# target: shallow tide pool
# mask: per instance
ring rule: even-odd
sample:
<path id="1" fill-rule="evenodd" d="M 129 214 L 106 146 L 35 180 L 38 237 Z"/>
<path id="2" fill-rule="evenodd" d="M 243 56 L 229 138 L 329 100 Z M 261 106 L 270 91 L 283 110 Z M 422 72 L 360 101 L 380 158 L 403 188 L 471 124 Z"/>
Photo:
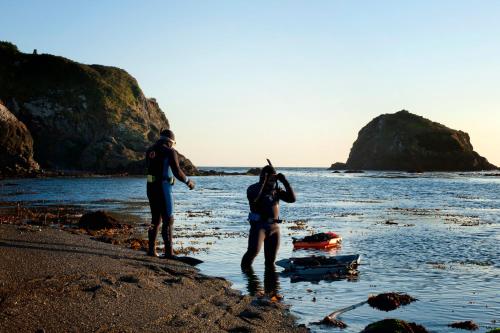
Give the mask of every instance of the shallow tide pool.
<path id="1" fill-rule="evenodd" d="M 208 275 L 222 276 L 233 282 L 234 287 L 246 293 L 275 287 L 301 323 L 317 322 L 334 310 L 366 300 L 370 294 L 393 291 L 405 292 L 419 300 L 395 311 L 383 312 L 364 305 L 339 317 L 349 326 L 344 329 L 310 325 L 313 332 L 358 332 L 371 322 L 387 318 L 398 318 L 418 323 L 435 332 L 458 332 L 446 325 L 456 321 L 474 320 L 483 332 L 500 325 L 500 177 L 488 177 L 481 173 L 435 173 L 413 174 L 390 172 L 369 172 L 357 174 L 334 173 L 321 169 L 279 169 L 288 177 L 299 198 L 295 204 L 282 203 L 281 245 L 278 258 L 312 255 L 361 254 L 358 279 L 348 281 L 293 282 L 287 277 L 269 274 L 264 277 L 263 254 L 258 256 L 254 265 L 256 275 L 251 278 L 241 272 L 239 262 L 246 249 L 248 203 L 246 197 L 246 188 L 258 179 L 254 176 L 196 177 L 197 188 L 192 192 L 179 182 L 175 187 L 176 233 L 176 246 L 195 246 L 203 250 L 195 255 L 205 261 L 199 268 Z M 140 216 L 146 223 L 149 218 L 149 209 L 145 193 L 145 179 L 141 177 L 119 178 L 18 179 L 0 181 L 0 201 L 25 201 L 37 205 L 78 204 L 90 209 L 105 209 L 122 211 Z M 343 242 L 340 248 L 326 252 L 315 250 L 292 251 L 292 238 L 324 231 L 333 231 L 341 234 Z M 297 221 L 304 221 L 304 229 L 296 229 Z M 224 169 L 228 171 L 239 171 L 247 169 Z"/>

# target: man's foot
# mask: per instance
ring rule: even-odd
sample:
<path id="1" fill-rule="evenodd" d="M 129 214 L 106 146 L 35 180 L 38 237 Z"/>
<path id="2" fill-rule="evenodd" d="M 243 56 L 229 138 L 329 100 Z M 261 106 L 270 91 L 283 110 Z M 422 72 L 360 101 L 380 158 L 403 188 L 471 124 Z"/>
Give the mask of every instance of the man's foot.
<path id="1" fill-rule="evenodd" d="M 159 255 L 157 251 L 155 250 L 151 252 L 149 251 L 147 252 L 147 256 L 154 257 L 159 257 Z"/>
<path id="2" fill-rule="evenodd" d="M 153 257 L 157 257 L 159 256 L 156 249 L 156 240 L 158 231 L 158 227 L 156 226 L 152 226 L 148 231 L 148 250 L 147 255 Z"/>

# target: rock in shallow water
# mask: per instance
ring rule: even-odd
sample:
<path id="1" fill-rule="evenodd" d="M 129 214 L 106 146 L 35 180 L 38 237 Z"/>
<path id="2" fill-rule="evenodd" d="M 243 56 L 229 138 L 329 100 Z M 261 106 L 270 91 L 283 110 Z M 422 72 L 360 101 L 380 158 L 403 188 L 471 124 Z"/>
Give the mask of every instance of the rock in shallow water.
<path id="1" fill-rule="evenodd" d="M 462 131 L 452 129 L 404 110 L 395 113 L 380 115 L 371 121 L 359 131 L 358 136 L 351 149 L 346 165 L 339 163 L 332 165 L 333 169 L 390 170 L 431 171 L 459 171 L 492 170 L 497 168 L 474 151 L 468 134 Z"/>
<path id="2" fill-rule="evenodd" d="M 476 330 L 479 328 L 477 324 L 474 322 L 470 320 L 467 321 L 457 322 L 455 322 L 453 323 L 448 325 L 449 327 L 462 329 L 469 330 Z"/>
<path id="3" fill-rule="evenodd" d="M 409 323 L 402 320 L 396 319 L 386 319 L 367 325 L 361 333 L 390 333 L 388 332 L 395 333 L 427 333 L 428 331 L 422 326 L 415 323 Z"/>
<path id="4" fill-rule="evenodd" d="M 384 293 L 374 296 L 369 297 L 368 302 L 370 306 L 379 310 L 386 311 L 391 311 L 396 309 L 403 305 L 407 305 L 417 300 L 416 299 L 407 294 L 395 293 Z"/>

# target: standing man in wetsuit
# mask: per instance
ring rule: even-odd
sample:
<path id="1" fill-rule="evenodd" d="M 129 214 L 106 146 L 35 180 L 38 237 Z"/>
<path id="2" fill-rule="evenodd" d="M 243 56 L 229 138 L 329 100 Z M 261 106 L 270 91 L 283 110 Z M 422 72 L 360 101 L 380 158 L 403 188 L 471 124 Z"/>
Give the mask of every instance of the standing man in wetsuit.
<path id="1" fill-rule="evenodd" d="M 160 134 L 160 139 L 151 147 L 146 151 L 147 177 L 147 195 L 150 205 L 152 217 L 151 225 L 148 231 L 149 248 L 148 253 L 149 256 L 158 256 L 156 249 L 156 240 L 160 227 L 161 221 L 163 221 L 162 232 L 161 232 L 165 247 L 165 258 L 175 258 L 173 251 L 172 241 L 173 223 L 174 221 L 173 208 L 174 203 L 172 189 L 176 178 L 187 185 L 191 191 L 195 187 L 195 183 L 187 177 L 181 169 L 179 165 L 178 152 L 172 147 L 175 143 L 175 137 L 173 132 L 169 130 L 163 130 Z"/>
<path id="2" fill-rule="evenodd" d="M 242 259 L 241 266 L 244 270 L 250 268 L 255 258 L 264 243 L 265 262 L 266 268 L 273 268 L 280 242 L 279 215 L 279 201 L 282 200 L 289 203 L 296 202 L 296 197 L 294 191 L 283 174 L 276 174 L 276 170 L 270 165 L 266 165 L 261 172 L 259 182 L 248 187 L 247 192 L 250 207 L 249 220 L 251 226 L 249 234 L 248 248 Z M 278 181 L 282 183 L 285 188 L 284 190 L 277 186 Z"/>

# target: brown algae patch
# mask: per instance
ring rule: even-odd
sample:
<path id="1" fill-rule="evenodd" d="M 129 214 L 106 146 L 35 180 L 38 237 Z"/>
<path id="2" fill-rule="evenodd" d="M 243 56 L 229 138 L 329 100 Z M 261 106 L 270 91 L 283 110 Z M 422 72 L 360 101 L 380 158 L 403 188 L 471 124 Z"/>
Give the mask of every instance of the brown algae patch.
<path id="1" fill-rule="evenodd" d="M 353 212 L 344 212 L 340 213 L 332 213 L 330 216 L 334 218 L 338 218 L 355 217 L 360 217 L 364 215 L 363 213 Z"/>
<path id="2" fill-rule="evenodd" d="M 480 220 L 479 216 L 475 215 L 462 215 L 458 214 L 448 213 L 438 208 L 433 209 L 421 208 L 404 208 L 394 207 L 389 209 L 390 211 L 397 212 L 404 215 L 419 216 L 434 218 L 438 218 L 443 219 L 445 223 L 456 224 L 462 226 L 476 226 L 487 223 Z"/>
<path id="3" fill-rule="evenodd" d="M 323 325 L 333 327 L 337 327 L 341 329 L 343 329 L 347 327 L 348 325 L 341 320 L 337 319 L 333 319 L 327 316 L 326 317 L 321 320 L 322 321 L 312 323 L 310 324 L 319 325 Z"/>
<path id="4" fill-rule="evenodd" d="M 211 217 L 212 215 L 212 211 L 207 210 L 195 211 L 190 210 L 186 211 L 186 216 L 191 218 L 196 217 Z"/>
<path id="5" fill-rule="evenodd" d="M 427 264 L 431 265 L 432 268 L 436 269 L 445 270 L 447 267 L 445 263 L 443 262 L 427 262 Z"/>
<path id="6" fill-rule="evenodd" d="M 174 254 L 177 255 L 184 255 L 195 254 L 203 251 L 206 252 L 208 251 L 208 248 L 197 248 L 192 246 L 188 246 L 184 247 L 183 246 L 175 248 L 174 249 Z"/>
<path id="7" fill-rule="evenodd" d="M 465 265 L 482 266 L 493 266 L 494 264 L 495 263 L 491 260 L 463 260 L 465 261 L 461 261 L 455 262 L 461 265 Z"/>
<path id="8" fill-rule="evenodd" d="M 383 203 L 383 201 L 379 200 L 373 200 L 355 199 L 340 199 L 336 201 L 342 202 L 353 203 Z"/>
<path id="9" fill-rule="evenodd" d="M 59 205 L 37 206 L 28 206 L 23 202 L 0 202 L 0 224 L 29 224 L 42 226 L 57 225 L 67 225 L 76 224 L 84 211 L 81 207 L 73 205 Z"/>
<path id="10" fill-rule="evenodd" d="M 294 220 L 288 222 L 293 224 L 289 226 L 288 225 L 288 229 L 293 230 L 305 230 L 309 228 L 307 224 L 308 221 L 306 220 Z"/>
<path id="11" fill-rule="evenodd" d="M 389 210 L 396 211 L 402 214 L 408 215 L 427 216 L 437 216 L 441 215 L 440 211 L 442 210 L 437 208 L 433 209 L 415 208 L 406 208 L 392 207 L 394 208 L 389 208 Z"/>
<path id="12" fill-rule="evenodd" d="M 19 231 L 26 232 L 34 232 L 42 230 L 38 226 L 54 226 L 74 234 L 87 234 L 94 240 L 106 243 L 128 247 L 134 250 L 147 251 L 149 243 L 144 234 L 135 228 L 135 226 L 144 226 L 144 220 L 135 215 L 121 212 L 95 211 L 86 212 L 82 207 L 70 205 L 28 206 L 21 202 L 0 202 L 0 224 L 12 224 L 19 225 Z M 236 237 L 240 234 L 223 233 L 219 231 L 213 232 L 209 231 L 205 233 L 195 232 L 185 233 L 175 237 L 189 237 L 193 238 L 208 237 L 214 237 L 219 239 L 225 237 Z M 202 251 L 207 251 L 210 247 L 199 248 L 181 245 L 177 252 L 183 254 L 196 253 Z M 213 242 L 207 242 L 207 246 L 213 244 Z"/>

